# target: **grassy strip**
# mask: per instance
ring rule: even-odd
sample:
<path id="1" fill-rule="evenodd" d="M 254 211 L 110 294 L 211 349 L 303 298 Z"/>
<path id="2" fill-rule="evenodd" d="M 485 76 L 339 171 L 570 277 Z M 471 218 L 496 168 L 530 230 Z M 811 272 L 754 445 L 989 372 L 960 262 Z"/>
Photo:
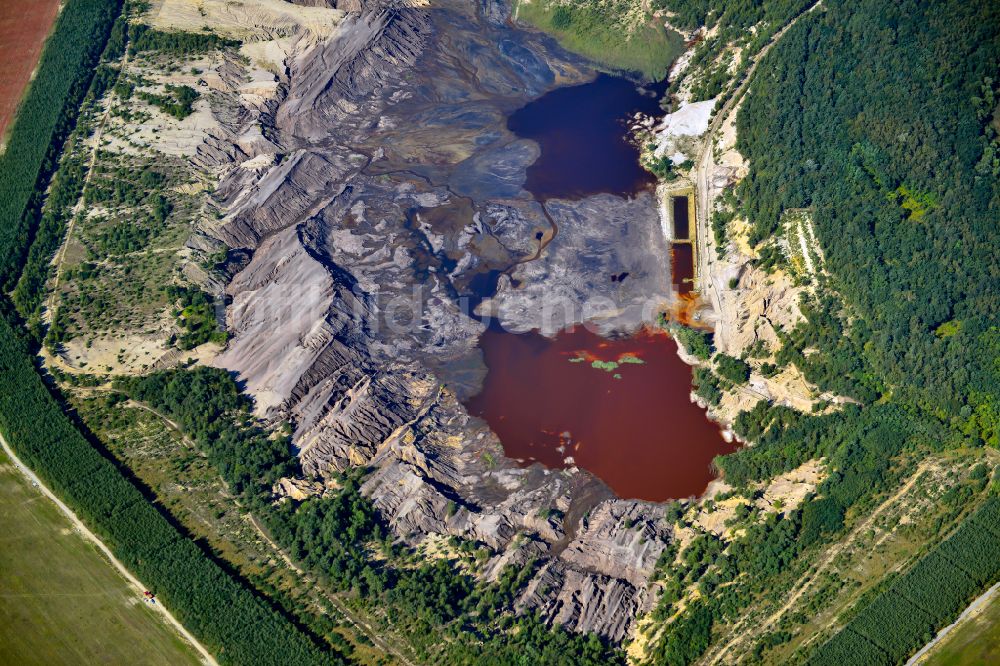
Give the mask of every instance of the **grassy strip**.
<path id="1" fill-rule="evenodd" d="M 200 666 L 199 656 L 148 603 L 137 603 L 137 592 L 103 557 L 87 539 L 71 534 L 72 523 L 16 470 L 7 456 L 0 452 L 0 496 L 4 507 L 0 514 L 0 527 L 4 534 L 17 536 L 0 540 L 0 585 L 6 602 L 0 605 L 0 664 L 144 664 L 148 666 Z M 40 627 L 44 627 L 44 640 L 40 640 Z"/>
<path id="2" fill-rule="evenodd" d="M 850 623 L 814 652 L 810 660 L 813 665 L 853 663 L 890 664 L 899 663 L 933 636 L 935 631 L 949 622 L 974 598 L 1000 576 L 1000 500 L 991 497 L 976 513 L 967 518 L 951 536 L 928 553 L 909 571 L 895 581 L 858 614 Z"/>
<path id="3" fill-rule="evenodd" d="M 129 570 L 133 571 L 224 664 L 312 664 L 335 663 L 334 658 L 324 656 L 305 635 L 205 556 L 194 543 L 179 533 L 120 471 L 78 432 L 46 389 L 31 362 L 28 349 L 5 318 L 0 321 L 0 429 L 21 458 L 95 531 Z"/>
<path id="4" fill-rule="evenodd" d="M 40 208 L 47 180 L 56 168 L 63 143 L 73 128 L 80 104 L 87 90 L 115 19 L 121 11 L 122 0 L 71 0 L 64 5 L 39 64 L 39 74 L 32 83 L 19 109 L 6 151 L 0 158 L 0 255 L 4 260 L 0 265 L 0 286 L 8 292 L 17 278 L 33 232 L 35 211 Z"/>
<path id="5" fill-rule="evenodd" d="M 651 80 L 660 80 L 665 77 L 671 64 L 684 50 L 683 38 L 676 33 L 669 31 L 651 18 L 628 36 L 620 23 L 621 16 L 616 16 L 617 5 L 607 10 L 595 4 L 578 4 L 558 5 L 547 0 L 534 0 L 530 2 L 519 2 L 517 8 L 518 19 L 553 35 L 562 46 L 615 70 L 640 73 Z"/>

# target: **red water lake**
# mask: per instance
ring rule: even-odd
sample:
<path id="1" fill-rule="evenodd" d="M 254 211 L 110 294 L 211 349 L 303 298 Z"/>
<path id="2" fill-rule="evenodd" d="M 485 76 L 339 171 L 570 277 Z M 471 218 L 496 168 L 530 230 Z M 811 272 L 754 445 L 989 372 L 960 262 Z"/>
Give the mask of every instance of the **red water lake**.
<path id="1" fill-rule="evenodd" d="M 692 369 L 677 356 L 676 343 L 664 333 L 644 332 L 628 339 L 608 340 L 579 326 L 549 339 L 535 332 L 520 335 L 489 329 L 479 341 L 489 370 L 482 391 L 465 403 L 471 414 L 483 417 L 501 440 L 507 455 L 527 465 L 537 461 L 551 468 L 579 466 L 606 482 L 619 497 L 658 501 L 701 494 L 714 476 L 711 464 L 713 457 L 734 451 L 738 447 L 723 440 L 720 430 L 690 398 Z"/>

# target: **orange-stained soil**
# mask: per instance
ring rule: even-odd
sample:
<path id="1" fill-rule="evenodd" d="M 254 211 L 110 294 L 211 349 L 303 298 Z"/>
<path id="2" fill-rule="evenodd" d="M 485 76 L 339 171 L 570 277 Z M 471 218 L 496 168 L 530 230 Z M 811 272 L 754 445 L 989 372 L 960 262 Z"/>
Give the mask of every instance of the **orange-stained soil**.
<path id="1" fill-rule="evenodd" d="M 712 327 L 703 322 L 698 320 L 696 316 L 702 304 L 697 294 L 690 291 L 686 293 L 678 294 L 677 298 L 668 314 L 669 321 L 679 323 L 691 327 L 711 331 Z"/>
<path id="2" fill-rule="evenodd" d="M 575 464 L 605 481 L 620 497 L 659 501 L 701 494 L 714 477 L 710 464 L 716 455 L 730 453 L 738 447 L 723 440 L 719 427 L 708 419 L 704 411 L 689 400 L 693 370 L 678 357 L 676 345 L 668 335 L 645 332 L 628 339 L 608 340 L 579 327 L 549 340 L 537 333 L 517 334 L 488 330 L 479 341 L 489 369 L 482 392 L 465 403 L 471 413 L 483 417 L 501 440 L 507 455 L 524 463 L 540 462 L 549 467 L 564 467 Z"/>
<path id="3" fill-rule="evenodd" d="M 0 142 L 5 141 L 7 131 L 14 118 L 18 105 L 40 57 L 44 43 L 58 13 L 59 0 L 0 0 Z"/>

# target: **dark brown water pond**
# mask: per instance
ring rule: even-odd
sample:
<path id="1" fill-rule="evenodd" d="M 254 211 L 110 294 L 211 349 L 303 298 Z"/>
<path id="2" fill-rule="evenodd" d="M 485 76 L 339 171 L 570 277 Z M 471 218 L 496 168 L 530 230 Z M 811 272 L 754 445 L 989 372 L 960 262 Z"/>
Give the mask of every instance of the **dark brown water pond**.
<path id="1" fill-rule="evenodd" d="M 537 333 L 517 334 L 488 330 L 480 340 L 489 371 L 482 391 L 465 403 L 471 413 L 483 417 L 500 438 L 508 456 L 528 464 L 536 461 L 553 468 L 575 465 L 588 470 L 608 484 L 620 497 L 658 501 L 701 494 L 714 477 L 710 463 L 716 455 L 732 452 L 737 446 L 724 441 L 717 425 L 709 421 L 704 411 L 690 401 L 691 368 L 678 358 L 675 342 L 664 334 L 644 332 L 629 339 L 607 340 L 579 326 L 549 339 Z"/>
<path id="2" fill-rule="evenodd" d="M 673 243 L 671 247 L 671 264 L 672 280 L 675 290 L 682 295 L 690 294 L 693 288 L 694 267 L 693 246 L 689 243 Z"/>
<path id="3" fill-rule="evenodd" d="M 686 196 L 672 197 L 673 211 L 673 218 L 674 240 L 685 240 L 690 239 L 688 199 Z"/>
<path id="4" fill-rule="evenodd" d="M 629 138 L 629 122 L 637 112 L 647 115 L 663 115 L 659 102 L 666 87 L 666 81 L 639 89 L 635 83 L 620 77 L 601 74 L 593 81 L 586 84 L 555 89 L 520 109 L 508 118 L 508 128 L 520 137 L 534 140 L 540 145 L 541 155 L 527 170 L 524 188 L 540 200 L 555 198 L 575 199 L 597 193 L 631 195 L 655 184 L 655 177 L 640 166 L 638 149 Z"/>

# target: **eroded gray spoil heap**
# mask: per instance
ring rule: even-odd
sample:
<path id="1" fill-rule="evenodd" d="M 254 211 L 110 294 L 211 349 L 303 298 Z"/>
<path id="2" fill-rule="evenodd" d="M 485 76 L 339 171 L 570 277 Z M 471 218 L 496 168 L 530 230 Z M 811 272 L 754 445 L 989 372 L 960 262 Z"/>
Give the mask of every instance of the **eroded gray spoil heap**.
<path id="1" fill-rule="evenodd" d="M 541 327 L 542 297 L 555 293 L 575 304 L 603 295 L 622 305 L 601 313 L 605 330 L 632 330 L 654 314 L 641 306 L 651 296 L 670 293 L 667 254 L 651 192 L 629 199 L 602 194 L 575 201 L 538 202 L 521 187 L 539 148 L 505 129 L 508 114 L 555 86 L 587 81 L 594 72 L 543 36 L 509 28 L 506 7 L 498 3 L 438 2 L 426 8 L 369 4 L 341 6 L 349 15 L 331 39 L 298 48 L 281 80 L 277 97 L 251 109 L 235 95 L 217 94 L 212 110 L 224 128 L 203 146 L 197 159 L 224 175 L 215 197 L 225 217 L 202 228 L 197 243 L 230 247 L 227 324 L 233 339 L 217 364 L 237 372 L 266 418 L 291 421 L 305 472 L 316 478 L 360 464 L 373 470 L 362 487 L 400 538 L 413 545 L 432 535 L 454 535 L 482 542 L 495 551 L 486 574 L 495 577 L 505 565 L 540 558 L 543 563 L 515 604 L 571 628 L 622 640 L 638 612 L 649 604 L 646 582 L 671 535 L 658 505 L 615 499 L 603 484 L 585 472 L 522 468 L 504 457 L 501 445 L 483 422 L 469 417 L 457 398 L 476 391 L 485 371 L 476 342 L 485 325 L 467 311 L 488 296 L 478 312 L 497 312 L 505 325 L 518 330 Z M 222 75 L 231 89 L 239 88 L 240 69 L 234 65 Z M 571 314 L 544 327 L 548 334 L 579 316 Z M 622 284 L 606 276 L 625 271 L 631 276 Z"/>

